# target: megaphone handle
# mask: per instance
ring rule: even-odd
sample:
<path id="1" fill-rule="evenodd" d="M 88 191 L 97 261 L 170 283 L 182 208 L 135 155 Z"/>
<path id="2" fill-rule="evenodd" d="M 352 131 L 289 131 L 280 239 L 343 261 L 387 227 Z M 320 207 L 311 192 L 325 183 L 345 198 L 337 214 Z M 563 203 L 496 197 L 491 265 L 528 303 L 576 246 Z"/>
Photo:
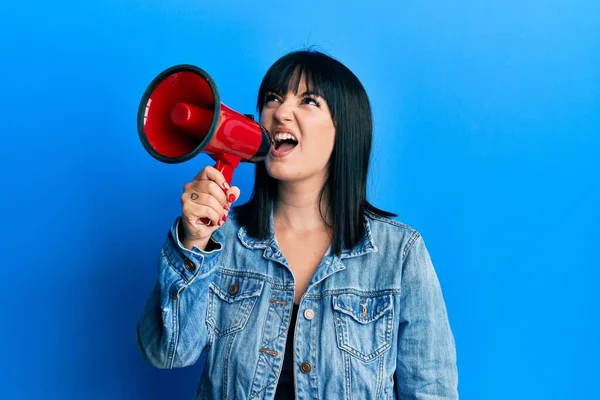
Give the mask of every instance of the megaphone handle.
<path id="1" fill-rule="evenodd" d="M 222 159 L 218 159 L 216 164 L 215 164 L 214 168 L 218 170 L 222 173 L 226 180 L 229 185 L 231 185 L 234 168 L 232 165 Z M 201 221 L 204 225 L 212 226 L 213 224 L 211 220 L 207 218 L 202 218 Z M 224 193 L 226 193 L 228 189 L 223 189 Z"/>
<path id="2" fill-rule="evenodd" d="M 230 164 L 221 159 L 218 159 L 216 164 L 214 168 L 220 171 L 229 185 L 231 185 L 233 173 L 234 171 L 234 167 Z M 226 188 L 223 192 L 227 192 Z"/>

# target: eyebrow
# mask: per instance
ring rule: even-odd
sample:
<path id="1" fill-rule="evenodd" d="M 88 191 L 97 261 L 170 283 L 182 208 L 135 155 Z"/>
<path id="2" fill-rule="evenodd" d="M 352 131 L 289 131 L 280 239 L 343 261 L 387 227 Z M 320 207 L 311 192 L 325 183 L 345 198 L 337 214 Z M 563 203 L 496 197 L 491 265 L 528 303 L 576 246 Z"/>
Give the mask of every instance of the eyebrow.
<path id="1" fill-rule="evenodd" d="M 299 95 L 301 97 L 313 95 L 311 96 L 317 96 L 323 98 L 323 95 L 315 91 L 311 90 L 308 90 Z M 279 96 L 283 96 L 282 92 L 276 89 L 269 89 L 265 91 L 265 95 L 270 93 L 275 94 Z"/>
<path id="2" fill-rule="evenodd" d="M 315 91 L 309 90 L 307 91 L 306 91 L 300 95 L 302 97 L 311 95 L 314 96 L 323 97 L 323 96 Z"/>

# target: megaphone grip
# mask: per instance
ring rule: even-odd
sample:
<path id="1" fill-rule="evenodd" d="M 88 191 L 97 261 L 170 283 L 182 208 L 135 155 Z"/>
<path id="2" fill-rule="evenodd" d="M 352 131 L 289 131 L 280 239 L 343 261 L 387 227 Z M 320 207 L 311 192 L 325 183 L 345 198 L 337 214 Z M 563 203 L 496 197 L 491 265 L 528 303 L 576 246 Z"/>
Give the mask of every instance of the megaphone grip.
<path id="1" fill-rule="evenodd" d="M 220 171 L 229 185 L 231 185 L 233 173 L 235 168 L 230 164 L 221 159 L 218 159 L 216 164 L 215 164 L 214 168 Z M 213 224 L 211 220 L 207 218 L 200 218 L 202 223 L 208 226 L 212 226 Z M 226 193 L 228 189 L 223 189 L 224 193 Z"/>

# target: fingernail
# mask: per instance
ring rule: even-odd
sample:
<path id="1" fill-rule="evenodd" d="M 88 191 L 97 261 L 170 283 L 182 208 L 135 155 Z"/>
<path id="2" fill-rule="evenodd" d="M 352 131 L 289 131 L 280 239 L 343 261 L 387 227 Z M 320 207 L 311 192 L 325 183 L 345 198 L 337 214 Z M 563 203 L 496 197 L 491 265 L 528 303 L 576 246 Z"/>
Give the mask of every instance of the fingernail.
<path id="1" fill-rule="evenodd" d="M 223 206 L 225 210 L 230 211 L 231 207 L 229 203 L 230 202 L 228 202 L 223 205 Z"/>
<path id="2" fill-rule="evenodd" d="M 236 198 L 234 194 L 230 194 L 229 197 L 229 202 L 232 203 L 236 200 Z"/>
<path id="3" fill-rule="evenodd" d="M 222 220 L 224 222 L 226 222 L 227 218 L 227 216 L 225 215 L 223 215 Z"/>
<path id="4" fill-rule="evenodd" d="M 224 189 L 228 190 L 230 189 L 230 185 L 225 181 L 223 181 L 222 185 Z"/>
<path id="5" fill-rule="evenodd" d="M 222 225 L 223 221 L 219 221 L 217 225 L 220 226 Z"/>

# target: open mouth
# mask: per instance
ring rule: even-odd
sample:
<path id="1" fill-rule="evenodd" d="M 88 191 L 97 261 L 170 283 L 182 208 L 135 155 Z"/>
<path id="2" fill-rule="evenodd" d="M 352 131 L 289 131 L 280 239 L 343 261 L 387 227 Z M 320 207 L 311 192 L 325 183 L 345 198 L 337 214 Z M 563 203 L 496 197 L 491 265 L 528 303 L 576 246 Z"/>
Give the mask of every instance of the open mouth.
<path id="1" fill-rule="evenodd" d="M 297 139 L 292 135 L 288 133 L 282 133 L 275 135 L 274 142 L 274 146 L 275 150 L 282 152 L 286 152 L 292 150 L 298 143 Z"/>

